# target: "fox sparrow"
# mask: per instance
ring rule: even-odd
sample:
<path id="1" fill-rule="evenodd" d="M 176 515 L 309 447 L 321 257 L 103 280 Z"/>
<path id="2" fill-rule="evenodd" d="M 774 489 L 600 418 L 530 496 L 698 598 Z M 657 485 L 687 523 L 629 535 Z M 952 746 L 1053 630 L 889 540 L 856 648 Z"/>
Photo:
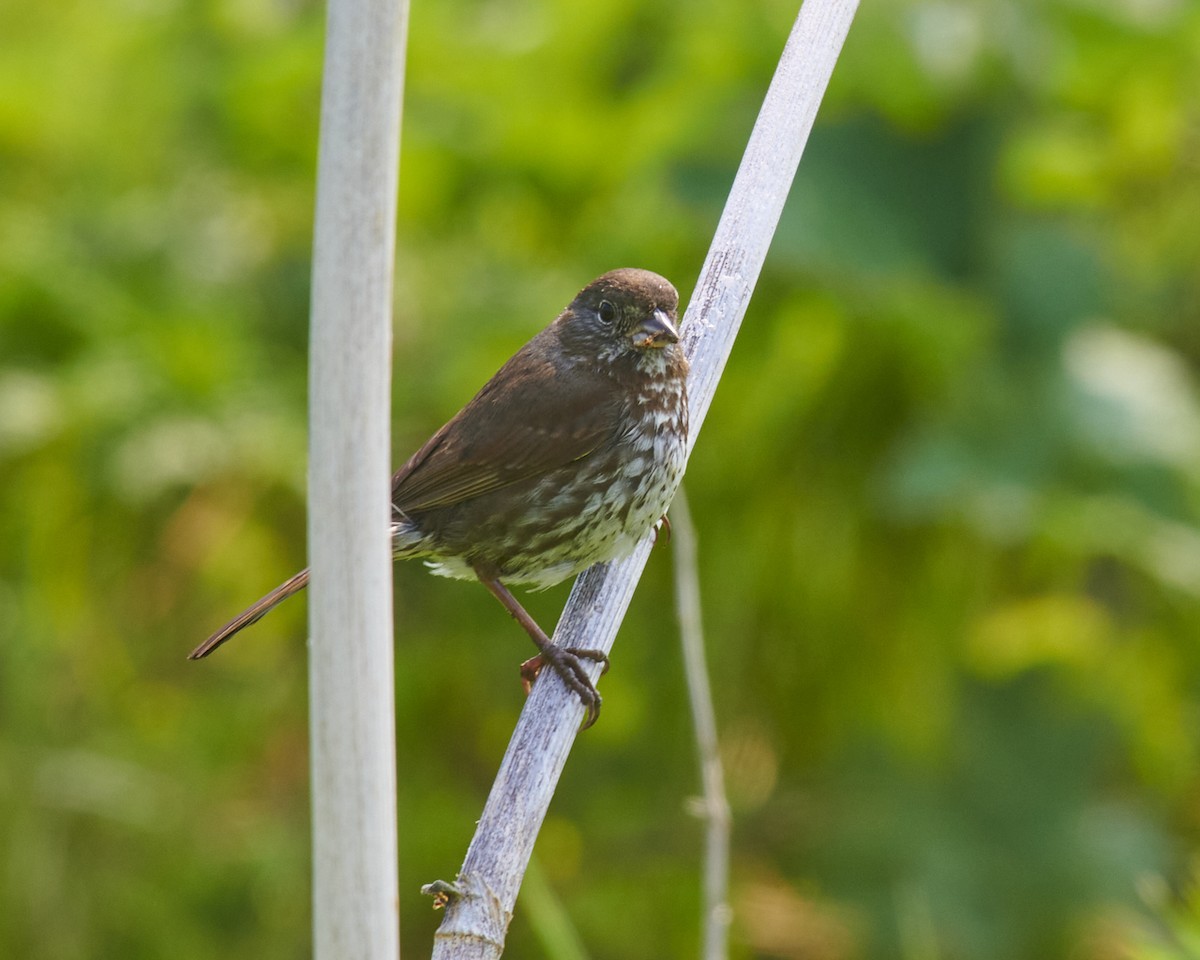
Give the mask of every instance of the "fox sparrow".
<path id="1" fill-rule="evenodd" d="M 436 575 L 480 580 L 527 631 L 540 652 L 521 667 L 528 683 L 547 662 L 580 697 L 586 708 L 585 729 L 597 719 L 601 700 L 580 661 L 607 661 L 600 651 L 555 646 L 510 592 L 507 584 L 546 589 L 596 563 L 627 555 L 667 509 L 683 474 L 688 417 L 685 378 L 689 367 L 677 339 L 677 290 L 660 275 L 640 269 L 619 269 L 603 275 L 583 289 L 557 319 L 519 350 L 463 409 L 425 443 L 393 476 L 391 533 L 395 558 L 423 558 Z M 307 569 L 292 577 L 221 628 L 189 655 L 199 660 L 308 583 Z"/>

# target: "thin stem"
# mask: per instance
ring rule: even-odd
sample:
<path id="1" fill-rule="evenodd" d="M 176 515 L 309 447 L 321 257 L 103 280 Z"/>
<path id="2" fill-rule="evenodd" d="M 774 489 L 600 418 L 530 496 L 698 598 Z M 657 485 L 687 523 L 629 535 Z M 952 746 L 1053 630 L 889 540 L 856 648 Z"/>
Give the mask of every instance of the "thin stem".
<path id="1" fill-rule="evenodd" d="M 696 737 L 703 794 L 697 810 L 706 823 L 703 893 L 703 957 L 707 960 L 724 960 L 728 951 L 728 933 L 731 915 L 728 899 L 728 883 L 731 815 L 726 795 L 709 674 L 706 666 L 697 557 L 697 537 L 685 491 L 681 487 L 671 509 L 676 601 L 686 678 Z"/>

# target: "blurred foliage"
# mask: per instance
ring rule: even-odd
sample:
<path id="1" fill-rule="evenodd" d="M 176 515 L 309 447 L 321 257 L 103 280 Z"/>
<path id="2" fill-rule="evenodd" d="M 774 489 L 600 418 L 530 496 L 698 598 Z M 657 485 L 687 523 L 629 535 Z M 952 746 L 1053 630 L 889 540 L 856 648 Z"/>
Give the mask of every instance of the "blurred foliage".
<path id="1" fill-rule="evenodd" d="M 734 957 L 1179 959 L 1200 955 L 1200 401 L 1200 7 L 1185 0 L 901 0 L 860 10 L 687 480 L 701 532 L 705 606 L 735 821 Z M 307 287 L 323 9 L 302 0 L 10 4 L 0 10 L 0 892 L 0 956 L 57 958 L 297 958 L 309 953 L 304 601 L 282 608 L 210 663 L 182 658 L 212 627 L 303 563 Z M 786 2 L 454 1 L 413 8 L 404 123 L 394 386 L 397 460 L 408 454 L 592 276 L 620 264 L 660 270 L 688 295 L 795 8 Z M 602 723 L 579 740 L 538 846 L 539 872 L 517 909 L 508 955 L 655 958 L 695 956 L 699 937 L 699 826 L 683 812 L 697 778 L 673 625 L 668 554 L 656 552 L 617 646 Z M 414 564 L 396 571 L 402 926 L 406 953 L 424 955 L 438 921 L 417 887 L 456 871 L 522 699 L 515 673 L 527 644 L 484 590 L 431 578 Z M 535 617 L 553 623 L 563 589 L 529 599 Z"/>

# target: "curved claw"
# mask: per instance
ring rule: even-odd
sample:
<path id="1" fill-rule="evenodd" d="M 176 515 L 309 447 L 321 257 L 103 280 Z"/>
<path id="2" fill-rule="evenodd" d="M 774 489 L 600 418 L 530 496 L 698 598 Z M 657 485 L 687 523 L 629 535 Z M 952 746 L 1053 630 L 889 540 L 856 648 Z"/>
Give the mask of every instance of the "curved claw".
<path id="1" fill-rule="evenodd" d="M 572 691 L 579 697 L 585 708 L 585 719 L 580 729 L 585 730 L 594 724 L 599 716 L 602 699 L 588 676 L 582 660 L 588 660 L 603 664 L 602 674 L 608 670 L 609 658 L 602 651 L 582 648 L 563 648 L 551 645 L 521 665 L 522 684 L 527 694 L 543 667 L 548 663 Z"/>
<path id="2" fill-rule="evenodd" d="M 653 546 L 658 546 L 661 535 L 663 542 L 670 542 L 672 535 L 671 525 L 667 514 L 663 514 L 653 527 Z"/>
<path id="3" fill-rule="evenodd" d="M 565 652 L 570 654 L 579 659 L 586 660 L 601 664 L 601 676 L 603 676 L 609 671 L 610 665 L 610 659 L 605 653 L 597 649 L 585 648 L 570 647 L 564 648 Z"/>

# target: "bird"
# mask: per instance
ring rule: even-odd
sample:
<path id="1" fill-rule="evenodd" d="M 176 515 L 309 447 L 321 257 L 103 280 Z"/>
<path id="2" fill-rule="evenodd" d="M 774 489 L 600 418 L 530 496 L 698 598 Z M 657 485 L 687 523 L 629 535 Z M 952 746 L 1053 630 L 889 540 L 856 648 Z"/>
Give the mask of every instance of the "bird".
<path id="1" fill-rule="evenodd" d="M 584 730 L 597 720 L 602 699 L 585 671 L 583 660 L 609 664 L 601 650 L 557 647 L 509 590 L 510 585 L 545 590 L 597 563 L 625 557 L 664 517 L 685 469 L 688 425 L 687 362 L 680 340 L 677 290 L 666 278 L 645 269 L 625 268 L 609 271 L 585 286 L 558 317 L 515 353 L 469 402 L 398 469 L 392 479 L 391 539 L 394 559 L 422 559 L 435 575 L 480 581 L 526 631 L 540 652 L 521 665 L 526 690 L 547 663 L 580 698 L 585 709 Z M 309 583 L 308 569 L 294 575 L 216 631 L 188 656 L 200 660 Z"/>

